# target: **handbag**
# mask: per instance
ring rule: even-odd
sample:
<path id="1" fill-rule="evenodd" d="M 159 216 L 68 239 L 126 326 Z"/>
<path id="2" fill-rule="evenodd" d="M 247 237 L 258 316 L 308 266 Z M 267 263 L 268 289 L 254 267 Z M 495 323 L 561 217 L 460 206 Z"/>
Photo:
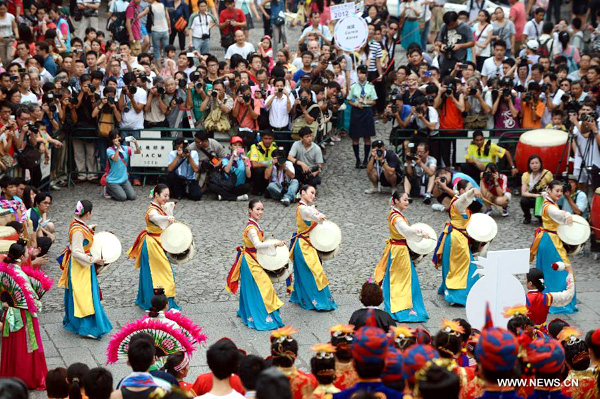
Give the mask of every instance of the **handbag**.
<path id="1" fill-rule="evenodd" d="M 226 49 L 230 46 L 235 43 L 235 41 L 233 33 L 224 34 L 222 30 L 221 32 L 221 37 L 220 41 L 221 45 L 224 49 Z"/>
<path id="2" fill-rule="evenodd" d="M 210 184 L 217 186 L 227 191 L 231 191 L 235 187 L 236 181 L 236 175 L 232 172 L 227 174 L 222 166 L 212 172 L 210 175 L 210 181 L 209 179 Z"/>
<path id="3" fill-rule="evenodd" d="M 182 15 L 175 23 L 175 29 L 179 32 L 180 32 L 184 31 L 187 25 L 187 21 Z"/>
<path id="4" fill-rule="evenodd" d="M 18 164 L 24 169 L 33 169 L 39 166 L 40 160 L 40 153 L 38 148 L 31 145 L 27 144 L 25 148 L 18 154 L 17 159 Z"/>
<path id="5" fill-rule="evenodd" d="M 292 122 L 292 130 L 291 138 L 294 140 L 300 140 L 299 132 L 301 128 L 308 126 L 312 130 L 313 139 L 315 138 L 318 125 L 318 121 L 316 118 L 311 124 L 307 123 L 304 117 L 301 116 L 297 118 Z M 318 104 L 314 104 L 308 108 L 307 113 L 310 113 L 316 106 L 318 109 Z"/>

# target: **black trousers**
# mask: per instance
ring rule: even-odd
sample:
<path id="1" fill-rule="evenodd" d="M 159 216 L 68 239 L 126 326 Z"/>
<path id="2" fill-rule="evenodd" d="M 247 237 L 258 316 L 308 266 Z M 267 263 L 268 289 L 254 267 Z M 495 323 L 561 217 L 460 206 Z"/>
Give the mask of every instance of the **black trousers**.
<path id="1" fill-rule="evenodd" d="M 295 164 L 295 178 L 299 181 L 300 185 L 307 184 L 311 185 L 315 187 L 320 184 L 321 184 L 321 179 L 320 175 L 314 176 L 312 176 L 312 173 L 304 173 L 303 169 L 299 166 Z"/>
<path id="2" fill-rule="evenodd" d="M 480 180 L 480 174 L 481 172 L 478 167 L 474 164 L 469 163 L 465 163 L 460 165 L 461 172 L 462 172 L 474 179 L 477 182 L 481 181 Z"/>
<path id="3" fill-rule="evenodd" d="M 230 190 L 225 190 L 222 186 L 213 184 L 214 183 L 209 183 L 209 189 L 216 194 L 221 196 L 225 200 L 232 201 L 236 201 L 237 197 L 241 195 L 248 194 L 252 187 L 250 182 L 247 182 L 239 186 L 237 186 Z"/>
<path id="4" fill-rule="evenodd" d="M 30 174 L 30 178 L 29 183 L 32 186 L 38 188 L 42 180 L 42 177 L 41 166 L 39 165 L 31 169 L 29 169 Z"/>
<path id="5" fill-rule="evenodd" d="M 178 36 L 179 47 L 182 52 L 185 48 L 185 39 L 186 39 L 185 35 L 185 31 L 180 32 L 173 28 L 171 33 L 169 37 L 169 45 L 173 45 L 176 36 Z"/>
<path id="6" fill-rule="evenodd" d="M 252 168 L 252 193 L 256 195 L 261 195 L 264 193 L 269 182 L 265 178 L 265 173 L 266 167 L 260 166 L 262 167 L 258 167 Z"/>
<path id="7" fill-rule="evenodd" d="M 185 197 L 195 201 L 201 200 L 202 194 L 198 180 L 190 180 L 178 175 L 175 173 L 169 173 L 167 176 L 167 184 L 171 193 L 171 197 L 178 199 Z"/>
<path id="8" fill-rule="evenodd" d="M 535 209 L 536 198 L 522 197 L 521 196 L 520 203 L 521 208 L 523 211 L 525 219 L 527 219 L 531 220 L 531 210 Z"/>
<path id="9" fill-rule="evenodd" d="M 288 133 L 290 130 L 287 126 L 282 128 L 271 128 L 274 134 L 274 138 L 277 145 L 283 147 L 286 154 L 288 154 L 290 150 L 293 143 L 291 140 L 291 133 Z M 282 133 L 283 130 L 286 133 Z M 282 141 L 286 140 L 287 142 Z"/>

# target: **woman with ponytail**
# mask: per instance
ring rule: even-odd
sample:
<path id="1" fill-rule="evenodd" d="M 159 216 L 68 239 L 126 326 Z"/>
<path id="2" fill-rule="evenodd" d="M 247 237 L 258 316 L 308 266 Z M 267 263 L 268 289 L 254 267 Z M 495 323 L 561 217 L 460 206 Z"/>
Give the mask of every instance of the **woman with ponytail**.
<path id="1" fill-rule="evenodd" d="M 183 381 L 188 375 L 190 367 L 190 359 L 186 352 L 181 351 L 173 354 L 169 355 L 164 365 L 163 370 L 167 373 L 173 376 L 178 382 L 180 388 L 195 397 L 197 396 L 193 389 L 193 384 Z"/>
<path id="2" fill-rule="evenodd" d="M 560 181 L 554 180 L 548 184 L 546 191 L 543 195 L 544 199 L 542 210 L 542 226 L 535 231 L 535 237 L 530 250 L 530 263 L 536 258 L 536 268 L 542 271 L 546 292 L 559 292 L 568 290 L 570 282 L 573 286 L 573 295 L 570 302 L 550 305 L 549 313 L 573 313 L 578 311 L 574 282 L 572 278 L 573 271 L 568 272 L 566 266 L 571 264 L 563 244 L 557 233 L 558 226 L 562 224 L 569 225 L 573 223 L 572 215 L 568 212 L 560 210 L 556 202 L 563 196 L 563 187 Z M 571 279 L 568 278 L 571 273 Z"/>
<path id="3" fill-rule="evenodd" d="M 284 326 L 278 310 L 284 305 L 277 295 L 269 277 L 258 261 L 256 255 L 258 250 L 266 254 L 275 255 L 276 247 L 285 245 L 284 241 L 264 242 L 264 232 L 258 223 L 264 214 L 264 205 L 260 200 L 254 199 L 249 202 L 248 209 L 248 221 L 243 233 L 243 247 L 238 247 L 238 253 L 227 278 L 227 288 L 229 292 L 236 293 L 239 287 L 240 291 L 238 316 L 244 324 L 257 330 L 273 330 Z"/>
<path id="4" fill-rule="evenodd" d="M 65 316 L 63 323 L 65 329 L 82 336 L 98 339 L 112 330 L 112 325 L 104 311 L 101 302 L 101 297 L 95 265 L 104 265 L 104 260 L 92 256 L 90 250 L 93 244 L 94 238 L 95 225 L 88 225 L 92 217 L 93 204 L 87 200 L 82 200 L 77 203 L 74 217 L 69 228 L 69 245 L 57 259 L 63 271 L 57 286 L 65 288 Z"/>
<path id="5" fill-rule="evenodd" d="M 428 234 L 417 228 L 409 226 L 408 221 L 403 213 L 409 206 L 409 197 L 407 193 L 400 194 L 394 191 L 390 200 L 391 208 L 388 215 L 388 225 L 390 236 L 383 255 L 375 269 L 375 282 L 382 285 L 385 311 L 389 313 L 394 320 L 401 322 L 425 322 L 429 318 L 425 307 L 417 273 L 409 252 L 406 242 L 407 238 L 416 241 L 429 238 Z"/>
<path id="6" fill-rule="evenodd" d="M 83 384 L 83 379 L 85 374 L 91 369 L 85 364 L 77 362 L 70 365 L 67 370 L 67 381 L 69 384 L 69 392 L 68 399 L 87 399 L 84 393 Z"/>
<path id="7" fill-rule="evenodd" d="M 135 303 L 144 310 L 149 310 L 155 287 L 162 287 L 168 300 L 169 309 L 181 309 L 175 301 L 176 291 L 173 270 L 162 246 L 160 237 L 163 230 L 175 221 L 173 214 L 173 207 L 167 204 L 170 198 L 170 192 L 168 186 L 164 184 L 158 184 L 151 191 L 152 200 L 145 214 L 146 229 L 139 234 L 135 242 L 128 252 L 129 258 L 135 259 L 135 267 L 140 270 L 139 285 L 137 298 Z"/>
<path id="8" fill-rule="evenodd" d="M 545 333 L 548 331 L 546 325 L 547 317 L 551 306 L 564 306 L 570 304 L 575 293 L 574 288 L 574 280 L 572 266 L 566 265 L 564 270 L 568 273 L 567 278 L 567 285 L 566 290 L 559 292 L 549 292 L 543 293 L 546 289 L 544 282 L 544 274 L 541 269 L 534 268 L 529 270 L 527 274 L 527 287 L 528 291 L 526 295 L 526 304 L 528 311 L 528 316 L 535 325 L 535 327 Z"/>
<path id="9" fill-rule="evenodd" d="M 1 350 L 0 377 L 21 379 L 31 390 L 44 390 L 47 368 L 37 315 L 40 304 L 39 299 L 28 276 L 21 267 L 26 255 L 26 250 L 23 245 L 15 243 L 10 246 L 8 254 L 0 266 L 3 284 L 0 288 L 0 298 L 5 309 L 2 318 L 3 332 L 1 336 Z M 24 298 L 18 304 L 18 298 Z"/>

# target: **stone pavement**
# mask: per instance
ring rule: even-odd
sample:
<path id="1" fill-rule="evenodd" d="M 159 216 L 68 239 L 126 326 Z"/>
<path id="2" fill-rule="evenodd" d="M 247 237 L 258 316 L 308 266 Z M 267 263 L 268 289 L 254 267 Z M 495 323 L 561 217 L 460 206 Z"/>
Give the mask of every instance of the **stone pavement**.
<path id="1" fill-rule="evenodd" d="M 297 338 L 300 345 L 299 367 L 307 370 L 313 344 L 328 340 L 328 328 L 334 324 L 347 322 L 352 312 L 361 306 L 357 295 L 362 284 L 370 277 L 388 238 L 387 216 L 389 194 L 366 195 L 362 192 L 370 186 L 365 171 L 353 169 L 354 160 L 349 139 L 345 137 L 342 142 L 328 148 L 323 183 L 319 188 L 316 201 L 319 209 L 340 226 L 343 234 L 342 249 L 340 256 L 324 265 L 331 284 L 331 291 L 339 306 L 338 310 L 327 313 L 307 312 L 288 302 L 283 283 L 277 290 L 285 305 L 281 310 L 282 320 L 300 329 Z M 203 326 L 210 344 L 224 336 L 229 337 L 249 352 L 265 356 L 269 354 L 269 332 L 258 332 L 245 327 L 236 316 L 238 297 L 225 291 L 225 281 L 246 222 L 247 202 L 218 202 L 213 195 L 208 195 L 199 202 L 181 201 L 174 210 L 176 218 L 190 226 L 194 233 L 197 251 L 194 261 L 175 268 L 178 301 L 184 314 Z M 111 230 L 120 238 L 124 251 L 128 249 L 144 226 L 143 219 L 147 206 L 150 187 L 136 188 L 138 199 L 132 202 L 120 203 L 102 198 L 100 187 L 86 183 L 53 193 L 54 201 L 50 214 L 57 227 L 58 241 L 50 251 L 53 260 L 66 245 L 68 224 L 77 200 L 90 199 L 95 205 L 92 222 L 98 224 L 100 230 Z M 63 289 L 54 288 L 43 299 L 44 308 L 39 316 L 48 367 L 65 367 L 74 362 L 83 362 L 92 367 L 106 365 L 105 353 L 109 337 L 93 340 L 76 336 L 62 329 Z M 123 325 L 145 315 L 140 309 L 133 306 L 138 286 L 138 272 L 124 256 L 98 279 L 104 296 L 103 305 L 116 331 Z M 574 260 L 579 313 L 562 317 L 585 331 L 600 326 L 599 263 L 590 257 L 578 256 Z M 427 259 L 416 265 L 430 319 L 424 326 L 435 332 L 442 318 L 466 317 L 464 308 L 451 308 L 436 293 L 442 275 Z M 522 226 L 518 198 L 510 206 L 510 217 L 497 219 L 499 233 L 490 250 L 529 248 L 536 225 Z M 265 200 L 265 215 L 261 223 L 266 233 L 288 241 L 295 228 L 295 206 L 285 208 L 277 201 Z M 447 220 L 447 214 L 433 211 L 417 199 L 405 213 L 411 222 L 425 222 L 440 232 Z M 198 374 L 207 371 L 204 347 L 193 356 L 188 380 L 193 381 Z M 130 372 L 124 361 L 109 367 L 117 381 Z M 43 268 L 57 281 L 61 271 L 54 261 Z M 262 35 L 262 28 L 259 24 L 251 33 L 251 42 L 256 44 Z M 386 141 L 390 130 L 378 123 L 378 136 Z M 213 47 L 218 47 L 218 34 L 213 34 Z M 287 37 L 298 37 L 298 28 Z M 33 398 L 46 398 L 42 393 L 36 393 Z"/>

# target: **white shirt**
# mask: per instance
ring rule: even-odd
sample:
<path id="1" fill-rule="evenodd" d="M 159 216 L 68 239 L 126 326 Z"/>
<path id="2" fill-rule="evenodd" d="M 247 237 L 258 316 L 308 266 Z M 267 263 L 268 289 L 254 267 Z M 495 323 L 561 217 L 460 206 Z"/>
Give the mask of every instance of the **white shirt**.
<path id="1" fill-rule="evenodd" d="M 202 38 L 203 35 L 210 35 L 210 23 L 215 21 L 211 14 L 204 14 L 198 13 L 196 17 L 194 18 L 190 28 L 192 33 L 192 37 L 197 38 Z"/>
<path id="2" fill-rule="evenodd" d="M 239 47 L 237 43 L 235 43 L 229 46 L 225 55 L 225 59 L 228 60 L 235 54 L 239 54 L 240 55 L 245 59 L 246 59 L 249 53 L 255 52 L 255 48 L 253 44 L 245 41 L 243 47 Z"/>
<path id="3" fill-rule="evenodd" d="M 600 168 L 600 147 L 597 142 L 595 138 L 590 138 L 589 134 L 587 139 L 584 137 L 577 127 L 574 127 L 573 132 L 577 140 L 575 163 L 574 168 L 576 177 L 578 174 L 580 169 L 582 168 L 583 156 L 586 155 L 585 162 L 585 166 L 590 166 L 594 165 Z M 589 143 L 590 139 L 594 142 Z M 586 151 L 587 147 L 588 148 L 587 152 Z"/>
<path id="4" fill-rule="evenodd" d="M 277 97 L 276 95 L 272 95 L 267 98 L 266 103 L 268 103 L 270 98 L 274 98 L 269 107 L 267 108 L 269 112 L 269 122 L 272 128 L 285 128 L 289 125 L 290 117 L 289 112 L 287 107 L 289 101 L 293 103 L 292 99 L 290 98 L 284 93 L 281 98 Z"/>
<path id="5" fill-rule="evenodd" d="M 199 396 L 194 399 L 244 399 L 243 395 L 234 390 L 232 390 L 232 392 L 226 395 L 221 396 L 217 396 L 211 393 L 210 392 L 200 396 Z"/>
<path id="6" fill-rule="evenodd" d="M 486 59 L 483 64 L 481 74 L 482 76 L 486 76 L 488 78 L 495 76 L 497 74 L 501 77 L 505 76 L 504 75 L 502 67 L 502 60 L 499 65 L 496 65 L 494 57 L 489 57 L 491 58 Z M 506 59 L 506 57 L 503 58 Z"/>
<path id="7" fill-rule="evenodd" d="M 129 97 L 124 98 L 124 102 L 129 109 L 128 112 L 122 112 L 122 120 L 120 124 L 121 129 L 125 129 L 140 130 L 144 128 L 144 113 L 143 109 L 138 113 L 134 110 L 131 104 Z M 147 99 L 147 94 L 145 90 L 139 87 L 134 95 L 134 99 L 137 104 L 146 105 Z"/>
<path id="8" fill-rule="evenodd" d="M 10 14 L 11 13 L 6 13 L 4 19 L 0 19 L 0 36 L 4 38 L 14 37 L 14 33 L 12 27 L 12 22 L 15 18 L 14 15 Z M 8 65 L 5 67 L 8 68 Z"/>
<path id="9" fill-rule="evenodd" d="M 527 22 L 524 28 L 523 35 L 527 35 L 528 39 L 538 39 L 542 34 L 542 28 L 544 21 L 543 19 L 539 24 L 534 21 L 536 20 L 532 19 Z"/>
<path id="10" fill-rule="evenodd" d="M 485 10 L 491 5 L 485 0 L 481 0 L 483 1 L 479 2 L 475 0 L 468 0 L 466 4 L 467 4 L 467 10 L 469 13 L 469 21 L 477 20 L 478 15 L 481 10 Z"/>
<path id="11" fill-rule="evenodd" d="M 287 177 L 284 170 L 278 170 L 278 164 L 274 162 L 270 181 L 282 185 L 284 181 L 290 181 L 291 179 Z M 295 170 L 293 165 L 291 161 L 286 161 L 284 164 L 284 168 L 293 173 L 295 173 Z"/>
<path id="12" fill-rule="evenodd" d="M 161 2 L 155 2 L 151 4 L 151 8 L 153 15 L 153 24 L 151 30 L 153 32 L 168 32 L 168 23 L 166 18 L 166 14 L 165 7 Z"/>
<path id="13" fill-rule="evenodd" d="M 127 6 L 128 8 L 129 3 L 128 1 L 120 0 L 115 0 L 117 1 L 113 1 L 110 7 L 109 12 L 113 13 L 113 14 L 117 13 L 126 12 Z"/>
<path id="14" fill-rule="evenodd" d="M 306 42 L 307 38 L 308 37 L 304 36 L 311 32 L 321 32 L 321 33 L 327 40 L 331 41 L 332 39 L 331 31 L 330 31 L 329 27 L 322 25 L 320 25 L 316 28 L 314 28 L 312 24 L 305 28 L 302 32 L 301 37 L 304 37 L 304 42 Z M 322 45 L 323 41 L 321 37 L 319 37 L 320 44 Z"/>
<path id="15" fill-rule="evenodd" d="M 484 45 L 487 41 L 489 37 L 493 34 L 493 28 L 492 24 L 488 24 L 487 21 L 484 26 L 478 21 L 474 26 L 475 31 L 474 34 L 475 39 L 477 39 L 477 45 Z M 485 57 L 489 57 L 491 54 L 491 41 L 485 48 L 477 47 L 480 56 Z"/>
<path id="16" fill-rule="evenodd" d="M 559 89 L 558 89 L 554 95 L 551 94 L 552 98 L 552 104 L 556 107 L 560 106 L 562 103 L 561 97 L 566 94 L 563 90 Z M 551 120 L 552 114 L 548 106 L 546 106 L 545 111 L 541 119 L 542 126 L 545 126 L 551 123 Z M 545 101 L 545 97 L 544 95 L 544 99 Z"/>
<path id="17" fill-rule="evenodd" d="M 40 102 L 37 97 L 34 93 L 30 91 L 29 94 L 22 94 L 21 92 L 21 104 L 39 104 Z"/>

